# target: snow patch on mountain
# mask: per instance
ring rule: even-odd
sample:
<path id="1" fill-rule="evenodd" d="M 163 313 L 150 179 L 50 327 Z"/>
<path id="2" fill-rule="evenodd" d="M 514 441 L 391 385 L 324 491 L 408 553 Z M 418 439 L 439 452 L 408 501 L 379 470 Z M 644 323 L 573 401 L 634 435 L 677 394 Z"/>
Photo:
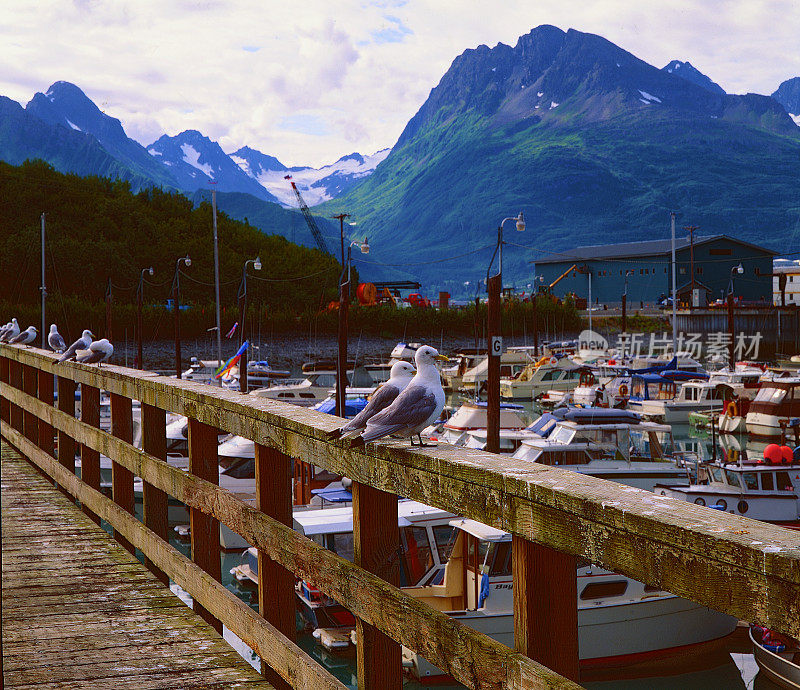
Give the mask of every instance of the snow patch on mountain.
<path id="1" fill-rule="evenodd" d="M 789 113 L 790 116 L 795 123 L 796 125 L 800 126 L 800 114 L 795 114 Z"/>
<path id="2" fill-rule="evenodd" d="M 67 118 L 65 118 L 67 123 L 69 124 L 72 129 L 79 131 L 83 131 L 80 127 Z"/>
<path id="3" fill-rule="evenodd" d="M 185 143 L 180 146 L 183 153 L 183 160 L 190 165 L 204 173 L 209 177 L 213 179 L 215 176 L 214 170 L 212 166 L 208 164 L 202 164 L 199 162 L 200 154 L 191 144 Z"/>
<path id="4" fill-rule="evenodd" d="M 662 103 L 661 99 L 647 92 L 642 90 L 638 90 L 644 100 L 643 102 L 650 102 L 654 101 L 658 103 Z"/>

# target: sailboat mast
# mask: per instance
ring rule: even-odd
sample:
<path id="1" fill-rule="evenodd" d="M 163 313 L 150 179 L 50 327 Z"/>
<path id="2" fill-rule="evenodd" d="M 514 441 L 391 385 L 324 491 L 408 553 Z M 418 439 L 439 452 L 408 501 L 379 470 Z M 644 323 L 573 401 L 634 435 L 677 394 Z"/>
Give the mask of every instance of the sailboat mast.
<path id="1" fill-rule="evenodd" d="M 41 218 L 41 305 L 41 334 L 42 348 L 46 350 L 48 332 L 46 328 L 46 295 L 45 268 L 45 213 L 42 211 Z"/>

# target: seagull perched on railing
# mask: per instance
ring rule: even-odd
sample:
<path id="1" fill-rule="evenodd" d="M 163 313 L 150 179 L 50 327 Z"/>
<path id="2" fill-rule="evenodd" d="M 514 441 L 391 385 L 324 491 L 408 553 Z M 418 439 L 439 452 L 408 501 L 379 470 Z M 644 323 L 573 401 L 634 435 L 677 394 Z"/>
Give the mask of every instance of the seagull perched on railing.
<path id="1" fill-rule="evenodd" d="M 94 336 L 90 330 L 86 329 L 83 332 L 80 338 L 73 343 L 61 356 L 58 361 L 60 363 L 66 361 L 66 360 L 75 358 L 78 350 L 88 350 L 94 338 Z"/>
<path id="2" fill-rule="evenodd" d="M 66 345 L 64 339 L 58 332 L 56 324 L 51 324 L 48 336 L 48 344 L 51 349 L 58 353 L 62 352 L 66 349 Z"/>
<path id="3" fill-rule="evenodd" d="M 20 332 L 20 328 L 16 318 L 12 318 L 11 322 L 7 326 L 6 328 L 0 336 L 0 342 L 9 342 L 13 338 L 17 336 Z"/>
<path id="4" fill-rule="evenodd" d="M 37 334 L 37 329 L 33 326 L 29 326 L 26 330 L 19 333 L 8 341 L 9 344 L 14 344 L 27 345 L 35 341 Z"/>
<path id="5" fill-rule="evenodd" d="M 89 353 L 83 355 L 77 358 L 76 362 L 90 364 L 97 363 L 98 367 L 103 361 L 107 361 L 113 353 L 114 349 L 109 340 L 104 338 L 93 342 L 89 345 Z"/>
<path id="6" fill-rule="evenodd" d="M 10 330 L 12 326 L 12 322 L 10 321 L 0 327 L 0 342 L 1 342 L 5 333 Z"/>
<path id="7" fill-rule="evenodd" d="M 439 354 L 435 348 L 428 346 L 422 346 L 414 353 L 417 373 L 408 385 L 389 406 L 368 420 L 364 432 L 352 441 L 351 446 L 355 447 L 388 436 L 411 437 L 413 446 L 413 436 L 419 436 L 420 432 L 438 418 L 444 406 L 445 398 L 440 375 L 435 361 L 447 361 L 446 357 Z M 428 445 L 423 443 L 420 436 L 419 445 Z"/>
<path id="8" fill-rule="evenodd" d="M 408 385 L 412 381 L 416 369 L 409 363 L 404 361 L 398 361 L 391 367 L 390 378 L 373 393 L 366 407 L 345 425 L 328 433 L 329 437 L 348 437 L 359 433 L 365 429 L 368 420 L 389 406 Z"/>

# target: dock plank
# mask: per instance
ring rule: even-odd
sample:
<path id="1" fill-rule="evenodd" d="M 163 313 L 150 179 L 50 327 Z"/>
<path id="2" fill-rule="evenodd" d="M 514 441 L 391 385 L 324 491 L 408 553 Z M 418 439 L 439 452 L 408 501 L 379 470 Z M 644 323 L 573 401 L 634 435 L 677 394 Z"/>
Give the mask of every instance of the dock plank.
<path id="1" fill-rule="evenodd" d="M 5 688 L 32 688 L 112 688 L 116 689 L 181 688 L 268 690 L 271 686 L 208 625 L 160 582 L 147 569 L 6 444 L 2 446 L 2 462 L 2 644 Z"/>

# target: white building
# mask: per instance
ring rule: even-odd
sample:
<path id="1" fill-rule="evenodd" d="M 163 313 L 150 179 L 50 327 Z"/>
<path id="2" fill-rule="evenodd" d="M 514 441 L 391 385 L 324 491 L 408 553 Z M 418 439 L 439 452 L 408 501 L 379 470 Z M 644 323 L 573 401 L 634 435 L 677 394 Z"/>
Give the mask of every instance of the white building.
<path id="1" fill-rule="evenodd" d="M 773 267 L 773 301 L 774 305 L 781 305 L 780 275 L 786 275 L 785 296 L 785 301 L 786 305 L 800 305 L 800 260 L 775 259 Z"/>

